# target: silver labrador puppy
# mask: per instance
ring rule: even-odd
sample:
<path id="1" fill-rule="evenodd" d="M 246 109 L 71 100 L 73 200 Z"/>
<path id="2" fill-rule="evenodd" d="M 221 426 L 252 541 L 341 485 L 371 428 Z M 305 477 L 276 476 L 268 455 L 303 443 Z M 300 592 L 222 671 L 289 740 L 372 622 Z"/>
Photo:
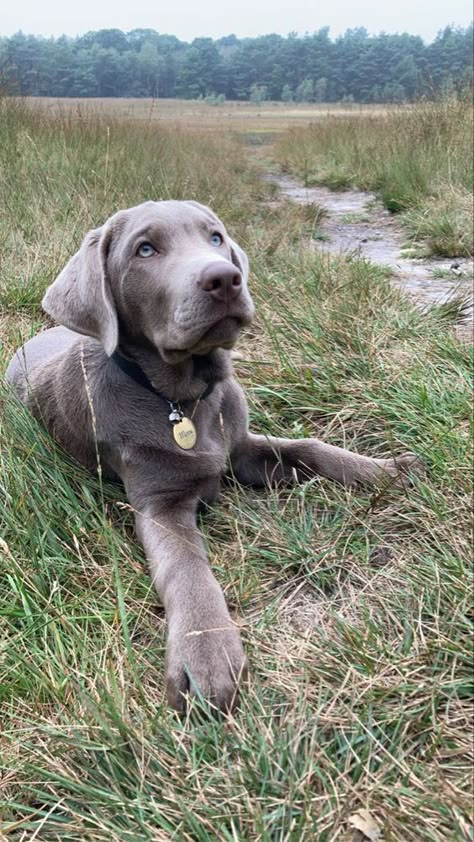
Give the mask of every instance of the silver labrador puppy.
<path id="1" fill-rule="evenodd" d="M 222 222 L 206 207 L 191 201 L 151 201 L 114 214 L 103 226 L 88 233 L 83 244 L 45 294 L 43 309 L 63 326 L 41 332 L 15 354 L 6 375 L 22 401 L 71 455 L 93 471 L 99 455 L 105 477 L 121 479 L 136 517 L 136 530 L 145 550 L 154 584 L 165 607 L 168 624 L 166 678 L 168 699 L 175 708 L 183 710 L 187 693 L 202 694 L 217 707 L 228 711 L 235 701 L 238 683 L 246 669 L 245 656 L 237 627 L 230 617 L 221 588 L 212 573 L 196 523 L 198 504 L 216 499 L 221 478 L 228 468 L 239 482 L 256 486 L 322 475 L 346 484 L 375 481 L 385 475 L 396 476 L 400 467 L 413 466 L 417 458 L 407 453 L 396 460 L 367 458 L 313 439 L 289 440 L 251 434 L 248 429 L 247 406 L 242 389 L 233 378 L 229 350 L 255 312 L 247 286 L 248 262 L 243 250 L 229 238 Z"/>

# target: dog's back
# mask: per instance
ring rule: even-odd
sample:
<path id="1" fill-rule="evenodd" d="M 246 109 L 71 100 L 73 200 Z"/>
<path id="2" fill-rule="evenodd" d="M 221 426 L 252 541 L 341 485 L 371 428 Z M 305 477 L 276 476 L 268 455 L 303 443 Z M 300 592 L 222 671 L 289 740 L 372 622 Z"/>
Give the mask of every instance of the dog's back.
<path id="1" fill-rule="evenodd" d="M 28 395 L 32 393 L 34 386 L 39 374 L 45 370 L 51 368 L 51 374 L 53 368 L 74 343 L 79 339 L 79 335 L 65 327 L 59 326 L 44 331 L 32 338 L 15 353 L 6 371 L 5 379 L 14 389 L 21 401 L 29 405 Z"/>

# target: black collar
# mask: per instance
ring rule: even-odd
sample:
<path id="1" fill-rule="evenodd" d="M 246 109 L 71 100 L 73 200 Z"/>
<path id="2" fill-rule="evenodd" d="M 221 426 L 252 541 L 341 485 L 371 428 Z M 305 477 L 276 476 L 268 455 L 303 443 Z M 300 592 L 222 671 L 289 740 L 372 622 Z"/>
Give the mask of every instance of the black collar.
<path id="1" fill-rule="evenodd" d="M 214 389 L 215 383 L 209 383 L 204 392 L 195 400 L 173 401 L 156 389 L 138 364 L 124 357 L 116 351 L 109 357 L 123 372 L 138 384 L 166 402 L 171 406 L 179 405 L 186 406 L 197 402 L 196 400 L 202 400 L 208 397 Z"/>

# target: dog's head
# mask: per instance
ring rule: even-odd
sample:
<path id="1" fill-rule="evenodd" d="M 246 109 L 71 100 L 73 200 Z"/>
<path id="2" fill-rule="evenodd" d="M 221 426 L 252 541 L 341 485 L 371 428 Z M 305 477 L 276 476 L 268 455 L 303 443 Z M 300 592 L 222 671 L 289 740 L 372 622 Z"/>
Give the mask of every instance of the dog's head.
<path id="1" fill-rule="evenodd" d="M 99 339 L 110 356 L 116 348 L 121 334 L 153 344 L 167 362 L 175 363 L 193 354 L 205 354 L 217 347 L 232 348 L 241 329 L 253 318 L 253 304 L 247 287 L 248 261 L 244 252 L 227 234 L 223 224 L 209 208 L 192 201 L 150 201 L 136 207 L 118 212 L 101 227 L 88 233 L 81 247 L 47 291 L 43 301 L 43 309 L 57 321 L 73 330 Z"/>

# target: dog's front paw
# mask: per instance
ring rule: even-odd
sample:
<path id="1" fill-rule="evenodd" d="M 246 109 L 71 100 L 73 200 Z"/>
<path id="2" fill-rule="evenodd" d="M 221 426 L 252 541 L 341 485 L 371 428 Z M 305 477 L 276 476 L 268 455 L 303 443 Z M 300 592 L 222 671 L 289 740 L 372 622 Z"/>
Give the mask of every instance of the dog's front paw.
<path id="1" fill-rule="evenodd" d="M 419 476 L 424 476 L 426 473 L 426 466 L 424 461 L 413 452 L 405 452 L 393 460 L 395 468 L 398 472 L 415 474 Z"/>
<path id="2" fill-rule="evenodd" d="M 247 673 L 247 664 L 239 632 L 228 617 L 221 625 L 212 624 L 210 628 L 170 631 L 165 667 L 167 696 L 170 705 L 180 712 L 184 712 L 188 697 L 204 698 L 214 709 L 230 712 L 236 704 L 239 684 Z"/>
<path id="3" fill-rule="evenodd" d="M 422 459 L 412 452 L 406 452 L 392 459 L 382 460 L 378 460 L 382 472 L 393 478 L 398 479 L 411 475 L 424 476 L 426 473 L 426 465 Z"/>

